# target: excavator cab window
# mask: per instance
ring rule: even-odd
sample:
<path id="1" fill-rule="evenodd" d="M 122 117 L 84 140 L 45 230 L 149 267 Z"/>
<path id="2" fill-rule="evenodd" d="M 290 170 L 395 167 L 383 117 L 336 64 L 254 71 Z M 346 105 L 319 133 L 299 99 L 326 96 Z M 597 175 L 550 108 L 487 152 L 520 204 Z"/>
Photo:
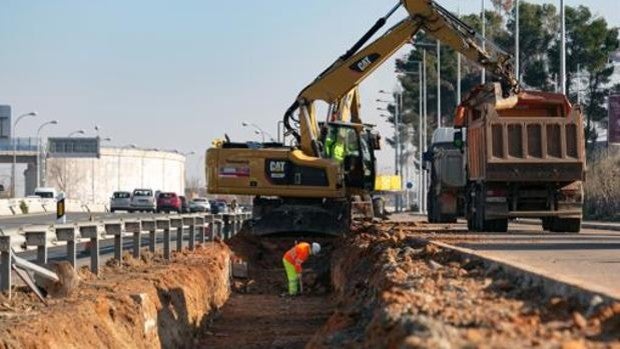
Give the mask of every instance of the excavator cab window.
<path id="1" fill-rule="evenodd" d="M 372 142 L 371 134 L 364 130 L 360 132 L 359 128 L 354 126 L 338 123 L 328 123 L 323 125 L 326 129 L 326 133 L 322 131 L 325 157 L 330 158 L 342 163 L 346 174 L 345 180 L 348 186 L 354 187 L 365 188 L 368 184 L 371 189 L 374 184 L 375 168 L 375 159 L 370 142 Z"/>

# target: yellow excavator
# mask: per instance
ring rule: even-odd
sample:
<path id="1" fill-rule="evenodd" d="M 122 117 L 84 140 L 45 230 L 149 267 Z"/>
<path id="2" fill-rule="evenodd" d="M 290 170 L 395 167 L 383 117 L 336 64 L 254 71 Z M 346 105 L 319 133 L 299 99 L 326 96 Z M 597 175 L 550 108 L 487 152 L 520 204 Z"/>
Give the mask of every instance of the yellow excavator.
<path id="1" fill-rule="evenodd" d="M 341 56 L 300 93 L 285 113 L 283 121 L 287 134 L 294 137 L 296 145 L 292 146 L 276 143 L 231 142 L 228 138 L 214 142 L 214 146 L 207 151 L 206 170 L 209 194 L 254 195 L 252 231 L 257 235 L 281 233 L 316 233 L 340 235 L 348 230 L 351 216 L 351 203 L 354 198 L 369 198 L 375 183 L 375 151 L 380 149 L 380 135 L 361 120 L 358 85 L 405 44 L 411 42 L 421 29 L 497 76 L 506 95 L 517 93 L 519 86 L 513 74 L 512 57 L 489 43 L 485 46 L 474 30 L 433 0 L 402 0 L 374 24 L 345 54 Z M 409 15 L 372 42 L 366 45 L 402 5 Z M 318 100 L 328 104 L 327 117 L 319 122 L 315 104 Z"/>

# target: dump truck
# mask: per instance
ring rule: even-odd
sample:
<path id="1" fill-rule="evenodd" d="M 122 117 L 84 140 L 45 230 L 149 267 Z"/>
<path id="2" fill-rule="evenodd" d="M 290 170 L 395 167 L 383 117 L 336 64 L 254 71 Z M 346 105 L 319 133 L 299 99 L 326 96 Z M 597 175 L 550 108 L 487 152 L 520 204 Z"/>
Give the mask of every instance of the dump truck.
<path id="1" fill-rule="evenodd" d="M 506 232 L 509 219 L 518 218 L 541 218 L 543 229 L 555 232 L 579 232 L 581 227 L 583 200 L 583 183 L 585 179 L 586 165 L 583 119 L 580 107 L 571 105 L 564 94 L 533 91 L 523 91 L 506 97 L 498 83 L 491 83 L 475 88 L 456 110 L 454 142 L 464 153 L 466 183 L 463 189 L 465 210 L 469 230 Z"/>
<path id="2" fill-rule="evenodd" d="M 463 217 L 464 199 L 464 189 L 466 184 L 465 155 L 459 146 L 455 145 L 454 136 L 457 130 L 451 127 L 441 127 L 434 131 L 428 151 L 424 153 L 423 162 L 425 169 L 429 172 L 430 178 L 430 184 L 427 194 L 427 215 L 429 223 L 455 223 L 458 217 Z"/>

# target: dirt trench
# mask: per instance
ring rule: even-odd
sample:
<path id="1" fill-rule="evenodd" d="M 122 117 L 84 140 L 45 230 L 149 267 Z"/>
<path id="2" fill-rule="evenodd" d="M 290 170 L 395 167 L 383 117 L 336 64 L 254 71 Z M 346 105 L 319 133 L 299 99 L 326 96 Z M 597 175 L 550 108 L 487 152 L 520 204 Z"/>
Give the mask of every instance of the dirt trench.
<path id="1" fill-rule="evenodd" d="M 235 256 L 248 262 L 248 279 L 234 279 L 232 295 L 198 345 L 201 348 L 304 348 L 306 344 L 323 325 L 334 310 L 331 300 L 330 259 L 338 240 L 334 238 L 318 237 L 264 237 L 260 238 L 241 233 L 228 242 Z M 311 257 L 304 265 L 304 292 L 301 296 L 290 297 L 286 295 L 286 279 L 282 263 L 283 254 L 294 245 L 298 241 L 316 241 L 322 244 L 322 253 L 317 257 Z"/>

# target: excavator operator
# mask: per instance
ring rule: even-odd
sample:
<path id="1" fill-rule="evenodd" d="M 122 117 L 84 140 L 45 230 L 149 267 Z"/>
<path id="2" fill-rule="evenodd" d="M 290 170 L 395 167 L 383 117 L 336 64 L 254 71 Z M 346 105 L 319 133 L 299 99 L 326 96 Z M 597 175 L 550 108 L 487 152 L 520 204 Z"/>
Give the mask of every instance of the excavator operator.
<path id="1" fill-rule="evenodd" d="M 346 156 L 346 129 L 340 128 L 331 128 L 328 133 L 325 139 L 325 149 L 327 157 L 331 158 L 335 160 L 341 164 Z"/>

